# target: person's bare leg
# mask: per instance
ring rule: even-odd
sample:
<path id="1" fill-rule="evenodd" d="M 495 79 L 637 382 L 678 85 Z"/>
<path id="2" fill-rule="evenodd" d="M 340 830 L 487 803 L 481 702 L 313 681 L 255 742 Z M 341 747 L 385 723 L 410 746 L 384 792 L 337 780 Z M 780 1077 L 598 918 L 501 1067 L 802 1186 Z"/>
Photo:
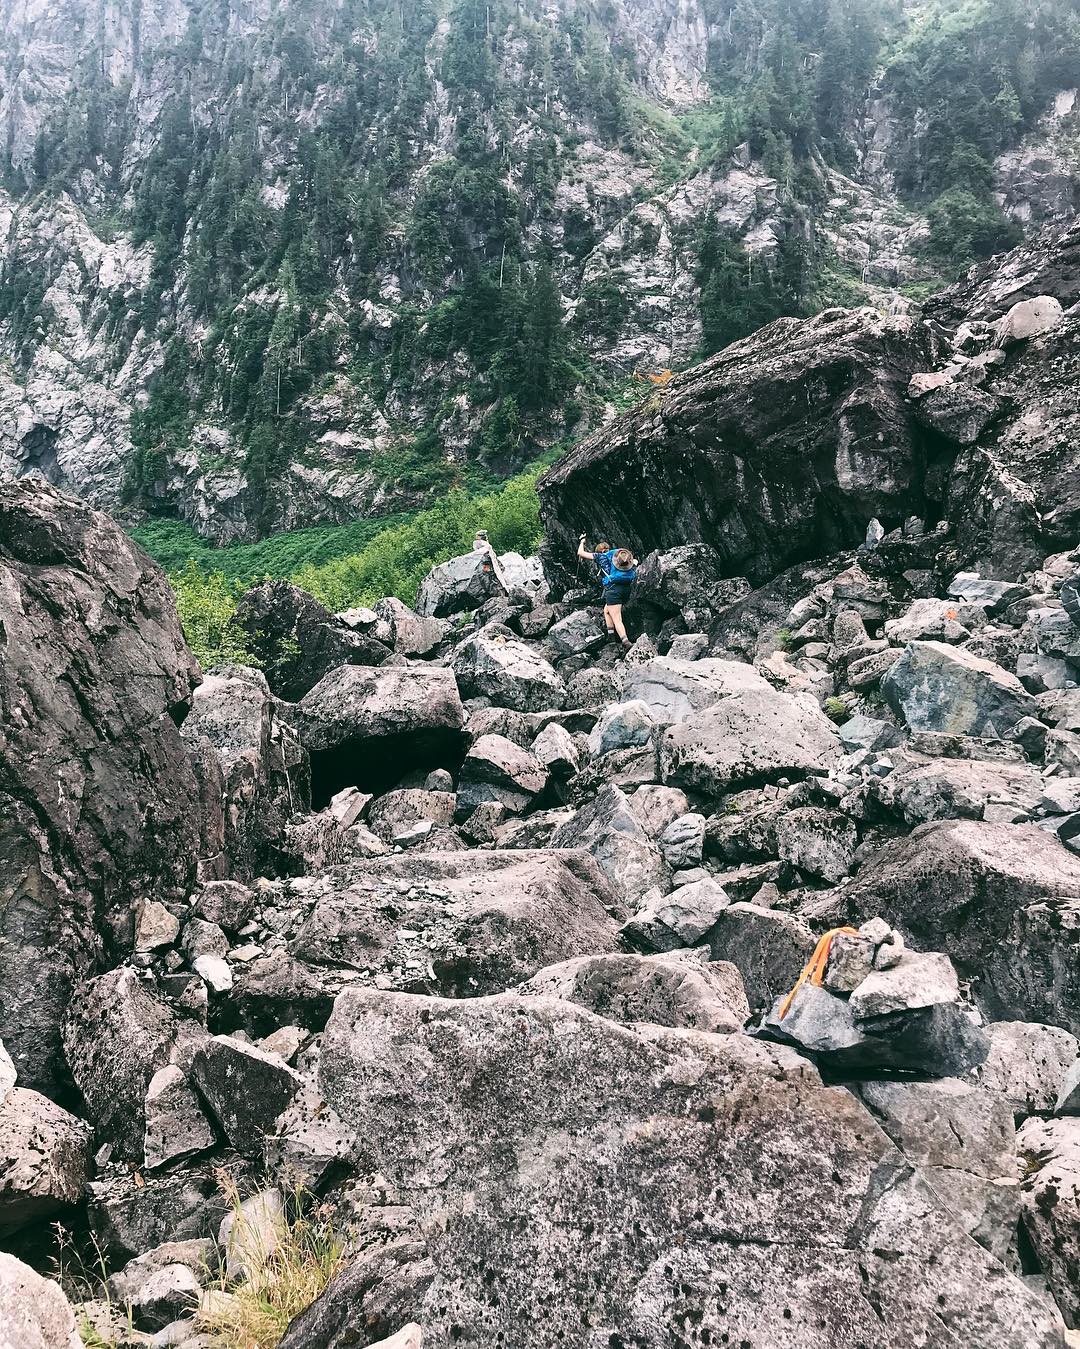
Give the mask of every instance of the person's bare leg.
<path id="1" fill-rule="evenodd" d="M 605 605 L 603 609 L 603 616 L 607 635 L 610 637 L 616 635 L 615 628 L 612 620 L 610 607 Z"/>
<path id="2" fill-rule="evenodd" d="M 605 606 L 605 619 L 614 630 L 624 645 L 628 643 L 628 639 L 623 621 L 621 612 L 622 606 L 620 604 Z"/>

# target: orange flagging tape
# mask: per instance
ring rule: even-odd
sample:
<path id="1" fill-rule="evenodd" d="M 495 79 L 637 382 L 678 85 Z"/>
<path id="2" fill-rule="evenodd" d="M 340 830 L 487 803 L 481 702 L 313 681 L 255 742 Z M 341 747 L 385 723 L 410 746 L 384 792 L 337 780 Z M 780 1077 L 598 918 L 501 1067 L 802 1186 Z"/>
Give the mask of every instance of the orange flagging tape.
<path id="1" fill-rule="evenodd" d="M 803 969 L 794 986 L 785 999 L 780 1010 L 779 1019 L 783 1019 L 787 1014 L 798 991 L 807 981 L 816 986 L 821 986 L 834 938 L 839 935 L 857 935 L 857 929 L 850 927 L 838 927 L 828 931 L 820 938 L 811 957 Z"/>

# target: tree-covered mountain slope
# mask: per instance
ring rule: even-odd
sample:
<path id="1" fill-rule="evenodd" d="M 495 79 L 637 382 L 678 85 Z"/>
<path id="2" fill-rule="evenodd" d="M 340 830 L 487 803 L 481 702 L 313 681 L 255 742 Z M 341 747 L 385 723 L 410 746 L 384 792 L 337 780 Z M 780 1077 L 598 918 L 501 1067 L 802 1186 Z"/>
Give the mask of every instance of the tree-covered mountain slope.
<path id="1" fill-rule="evenodd" d="M 6 1 L 1 9 L 0 124 L 0 474 L 37 472 L 117 514 L 178 516 L 218 541 L 414 508 L 455 484 L 518 470 L 543 447 L 584 434 L 646 379 L 716 350 L 773 318 L 856 301 L 901 308 L 977 258 L 1015 240 L 1024 223 L 1069 214 L 1078 197 L 1080 24 L 1069 0 L 907 4 L 900 0 L 646 0 L 623 3 L 521 0 L 223 0 L 219 2 L 121 0 Z"/>

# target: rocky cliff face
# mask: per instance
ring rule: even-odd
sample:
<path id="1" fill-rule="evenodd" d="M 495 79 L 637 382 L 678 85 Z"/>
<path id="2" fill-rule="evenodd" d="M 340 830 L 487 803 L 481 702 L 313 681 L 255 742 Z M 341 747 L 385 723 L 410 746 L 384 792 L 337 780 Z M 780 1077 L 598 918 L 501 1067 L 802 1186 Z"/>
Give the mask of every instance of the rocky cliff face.
<path id="1" fill-rule="evenodd" d="M 1005 575 L 1034 567 L 1047 550 L 1071 547 L 1078 534 L 1076 334 L 1080 281 L 1077 225 L 1046 226 L 1031 242 L 993 261 L 926 306 L 926 318 L 883 318 L 871 311 L 831 310 L 810 321 L 781 320 L 673 380 L 626 416 L 576 446 L 540 483 L 551 575 L 572 586 L 574 539 L 579 531 L 623 541 L 642 557 L 652 549 L 707 542 L 722 556 L 725 572 L 762 584 L 790 564 L 857 543 L 874 514 L 890 529 L 912 515 L 947 519 L 954 527 L 954 562 Z"/>
<path id="2" fill-rule="evenodd" d="M 925 217 L 896 197 L 897 166 L 912 155 L 917 117 L 887 78 L 865 102 L 866 72 L 886 49 L 869 36 L 875 14 L 852 14 L 848 45 L 834 49 L 829 33 L 796 34 L 784 12 L 760 28 L 731 7 L 673 3 L 548 8 L 424 3 L 409 11 L 383 3 L 231 5 L 212 16 L 179 1 L 146 12 L 137 5 L 71 0 L 4 8 L 0 111 L 7 176 L 0 203 L 0 473 L 38 475 L 106 509 L 177 514 L 217 541 L 414 505 L 479 455 L 503 469 L 555 438 L 584 432 L 634 370 L 685 365 L 742 308 L 762 319 L 843 299 L 902 307 L 898 288 L 932 279 Z M 1063 93 L 1030 138 L 1019 125 L 995 171 L 1005 210 L 1036 222 L 1070 209 L 1077 168 L 1069 96 Z M 1059 88 L 1030 95 L 1040 111 Z"/>

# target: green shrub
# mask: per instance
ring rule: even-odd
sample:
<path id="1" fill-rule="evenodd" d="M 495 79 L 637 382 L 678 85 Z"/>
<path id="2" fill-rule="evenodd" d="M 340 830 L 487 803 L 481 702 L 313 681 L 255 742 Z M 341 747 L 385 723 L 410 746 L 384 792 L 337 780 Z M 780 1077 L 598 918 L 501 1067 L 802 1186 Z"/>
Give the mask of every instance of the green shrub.
<path id="1" fill-rule="evenodd" d="M 230 624 L 241 589 L 236 582 L 230 582 L 220 570 L 205 575 L 192 558 L 181 571 L 170 578 L 176 595 L 178 612 L 186 640 L 203 669 L 225 663 L 258 664 L 244 643 L 242 631 Z"/>

